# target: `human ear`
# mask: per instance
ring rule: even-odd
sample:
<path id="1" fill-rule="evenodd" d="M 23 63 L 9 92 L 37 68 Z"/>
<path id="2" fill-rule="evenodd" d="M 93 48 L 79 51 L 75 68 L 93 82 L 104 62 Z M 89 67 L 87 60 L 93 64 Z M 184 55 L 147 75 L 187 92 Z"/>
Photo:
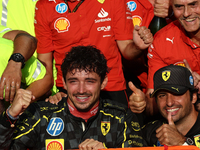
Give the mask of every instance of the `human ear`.
<path id="1" fill-rule="evenodd" d="M 106 76 L 101 84 L 101 90 L 105 88 L 107 84 L 108 80 L 108 77 Z"/>

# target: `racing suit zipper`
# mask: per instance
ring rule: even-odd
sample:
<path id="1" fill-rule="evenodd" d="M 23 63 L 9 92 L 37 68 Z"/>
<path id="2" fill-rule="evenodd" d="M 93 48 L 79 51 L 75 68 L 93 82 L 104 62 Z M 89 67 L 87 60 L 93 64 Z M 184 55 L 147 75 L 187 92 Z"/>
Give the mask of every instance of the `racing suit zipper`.
<path id="1" fill-rule="evenodd" d="M 85 131 L 85 126 L 84 122 L 81 122 L 82 126 L 83 132 Z"/>

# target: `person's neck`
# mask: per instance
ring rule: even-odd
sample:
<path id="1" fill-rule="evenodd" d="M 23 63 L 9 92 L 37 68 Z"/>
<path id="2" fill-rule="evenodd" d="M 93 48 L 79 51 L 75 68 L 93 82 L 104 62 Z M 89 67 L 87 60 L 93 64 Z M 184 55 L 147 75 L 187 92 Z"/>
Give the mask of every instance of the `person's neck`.
<path id="1" fill-rule="evenodd" d="M 180 121 L 176 122 L 175 124 L 177 128 L 177 130 L 185 136 L 193 126 L 196 122 L 198 115 L 198 111 L 197 111 L 194 109 L 189 115 Z"/>
<path id="2" fill-rule="evenodd" d="M 88 119 L 95 115 L 96 115 L 96 114 L 98 111 L 99 106 L 99 102 L 92 107 L 89 111 L 85 112 L 77 110 L 74 106 L 71 106 L 73 105 L 68 102 L 70 101 L 67 101 L 68 107 L 71 114 L 77 117 L 81 118 L 85 120 L 86 123 Z"/>
<path id="3" fill-rule="evenodd" d="M 191 40 L 192 41 L 196 44 L 200 46 L 200 30 L 197 32 L 190 32 L 192 33 L 187 32 L 187 34 Z"/>

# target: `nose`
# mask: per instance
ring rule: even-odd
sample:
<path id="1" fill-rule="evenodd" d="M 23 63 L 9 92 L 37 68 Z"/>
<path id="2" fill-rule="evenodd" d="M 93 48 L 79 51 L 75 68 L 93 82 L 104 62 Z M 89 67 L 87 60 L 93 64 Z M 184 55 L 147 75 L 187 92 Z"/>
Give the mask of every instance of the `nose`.
<path id="1" fill-rule="evenodd" d="M 167 106 L 169 107 L 173 106 L 174 102 L 174 95 L 173 95 L 169 93 L 168 92 L 166 103 Z"/>
<path id="2" fill-rule="evenodd" d="M 81 82 L 79 85 L 79 90 L 78 88 L 79 92 L 80 93 L 84 93 L 85 91 L 85 84 Z"/>
<path id="3" fill-rule="evenodd" d="M 191 15 L 191 9 L 187 7 L 185 7 L 183 14 L 184 18 L 186 18 Z"/>

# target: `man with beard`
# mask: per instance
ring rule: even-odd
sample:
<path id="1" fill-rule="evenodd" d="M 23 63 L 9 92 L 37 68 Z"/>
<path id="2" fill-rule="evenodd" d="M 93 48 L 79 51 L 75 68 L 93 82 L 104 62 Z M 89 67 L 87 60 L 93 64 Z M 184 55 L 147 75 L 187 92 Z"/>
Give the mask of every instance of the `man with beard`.
<path id="1" fill-rule="evenodd" d="M 68 97 L 65 97 L 56 105 L 44 101 L 35 103 L 29 105 L 33 96 L 30 91 L 21 89 L 17 91 L 13 104 L 0 116 L 0 144 L 2 149 L 6 149 L 9 147 L 16 150 L 37 149 L 47 149 L 54 148 L 54 146 L 59 147 L 62 149 L 95 149 L 125 147 L 143 146 L 143 141 L 139 124 L 136 115 L 129 110 L 127 112 L 123 107 L 116 102 L 111 101 L 107 99 L 100 99 L 100 91 L 106 86 L 108 78 L 107 77 L 108 70 L 107 61 L 102 53 L 97 49 L 91 46 L 80 46 L 76 47 L 73 47 L 71 51 L 67 53 L 61 67 L 63 75 L 63 81 L 64 87 L 67 91 Z M 13 133 L 16 128 L 17 130 L 13 136 Z M 12 144 L 11 142 L 11 138 L 13 138 Z M 18 122 L 16 122 L 19 116 Z"/>
<path id="2" fill-rule="evenodd" d="M 160 69 L 155 73 L 154 78 L 154 91 L 150 97 L 155 97 L 156 102 L 159 110 L 164 119 L 155 121 L 149 123 L 143 128 L 144 138 L 149 146 L 158 146 L 165 145 L 169 146 L 182 145 L 195 145 L 200 147 L 200 140 L 199 142 L 200 135 L 200 131 L 199 127 L 200 123 L 200 117 L 199 113 L 195 109 L 194 104 L 197 99 L 197 91 L 194 87 L 193 77 L 190 71 L 185 67 L 173 65 L 169 65 Z"/>

